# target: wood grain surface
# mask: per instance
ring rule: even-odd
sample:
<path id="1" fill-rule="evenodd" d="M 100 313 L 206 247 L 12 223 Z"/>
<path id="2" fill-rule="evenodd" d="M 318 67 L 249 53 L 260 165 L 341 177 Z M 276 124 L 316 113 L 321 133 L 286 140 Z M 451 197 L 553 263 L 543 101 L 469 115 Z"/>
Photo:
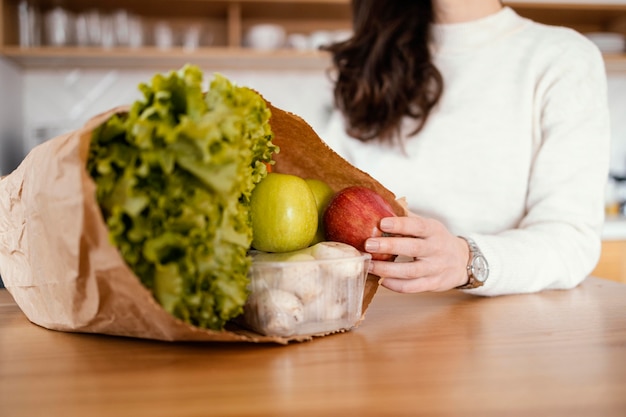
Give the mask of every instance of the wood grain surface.
<path id="1" fill-rule="evenodd" d="M 6 290 L 0 290 L 0 416 L 92 416 L 410 416 L 626 416 L 626 285 L 590 277 L 578 288 L 567 291 L 549 291 L 537 294 L 483 298 L 455 292 L 403 295 L 380 289 L 360 327 L 350 332 L 290 345 L 227 343 L 172 343 L 107 336 L 54 332 L 29 323 Z"/>

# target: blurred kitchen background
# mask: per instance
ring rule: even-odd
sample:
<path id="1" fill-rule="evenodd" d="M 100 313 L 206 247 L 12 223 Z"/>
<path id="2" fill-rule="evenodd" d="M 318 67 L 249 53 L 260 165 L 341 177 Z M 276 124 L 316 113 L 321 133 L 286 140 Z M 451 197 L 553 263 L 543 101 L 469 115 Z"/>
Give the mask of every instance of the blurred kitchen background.
<path id="1" fill-rule="evenodd" d="M 333 102 L 327 72 L 328 56 L 316 50 L 320 45 L 350 36 L 349 0 L 259 1 L 157 0 L 0 0 L 0 175 L 9 174 L 33 147 L 57 135 L 82 126 L 90 117 L 116 106 L 131 103 L 140 96 L 136 85 L 151 78 L 154 73 L 177 69 L 187 62 L 200 66 L 208 76 L 214 72 L 220 72 L 239 84 L 254 88 L 274 104 L 301 116 L 318 132 L 323 132 Z M 612 126 L 611 180 L 607 189 L 607 212 L 626 215 L 626 0 L 535 0 L 531 1 L 504 1 L 521 14 L 543 22 L 573 27 L 593 40 L 604 52 L 607 69 Z"/>
<path id="2" fill-rule="evenodd" d="M 316 51 L 320 45 L 350 36 L 349 0 L 263 1 L 238 1 L 92 0 L 0 0 L 0 175 L 9 174 L 32 147 L 61 133 L 80 127 L 92 116 L 118 105 L 132 103 L 138 96 L 137 83 L 149 80 L 154 73 L 177 69 L 186 62 L 197 64 L 210 76 L 214 72 L 220 72 L 239 84 L 252 87 L 276 105 L 302 116 L 318 133 L 324 130 L 332 103 L 331 86 L 326 71 L 328 56 Z M 584 33 L 602 49 L 606 56 L 613 135 L 611 162 L 612 179 L 607 188 L 607 209 L 614 213 L 626 213 L 626 0 L 568 0 L 538 1 L 506 1 L 521 13 L 537 20 L 574 27 Z"/>

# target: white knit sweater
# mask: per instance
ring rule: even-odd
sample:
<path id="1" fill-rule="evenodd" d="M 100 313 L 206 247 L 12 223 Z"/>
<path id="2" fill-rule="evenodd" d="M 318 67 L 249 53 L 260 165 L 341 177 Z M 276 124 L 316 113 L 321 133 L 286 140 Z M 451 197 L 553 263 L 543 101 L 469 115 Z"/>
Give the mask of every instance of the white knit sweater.
<path id="1" fill-rule="evenodd" d="M 570 288 L 580 283 L 593 269 L 599 257 L 605 186 L 608 174 L 610 132 L 603 60 L 597 48 L 583 36 L 569 29 L 542 25 L 521 17 L 506 7 L 493 15 L 473 22 L 435 26 L 434 59 L 444 78 L 444 94 L 422 132 L 406 139 L 405 151 L 373 143 L 364 144 L 346 135 L 341 116 L 336 114 L 322 136 L 333 148 L 356 166 L 369 173 L 399 197 L 405 197 L 413 213 L 440 220 L 455 234 L 473 237 L 490 264 L 490 277 L 483 287 L 469 291 L 483 296 Z"/>

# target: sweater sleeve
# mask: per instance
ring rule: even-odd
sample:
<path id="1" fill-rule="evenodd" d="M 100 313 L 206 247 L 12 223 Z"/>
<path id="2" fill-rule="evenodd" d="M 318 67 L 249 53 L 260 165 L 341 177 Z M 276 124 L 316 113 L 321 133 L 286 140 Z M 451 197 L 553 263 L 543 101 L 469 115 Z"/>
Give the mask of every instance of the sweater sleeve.
<path id="1" fill-rule="evenodd" d="M 494 235 L 471 235 L 488 259 L 490 267 L 490 277 L 483 287 L 468 291 L 473 294 L 490 296 L 511 293 L 524 293 L 550 289 L 567 289 L 578 285 L 594 268 L 599 258 L 601 243 L 601 231 L 604 219 L 604 205 L 605 185 L 608 177 L 610 132 L 606 77 L 602 56 L 595 46 L 581 36 L 578 41 L 559 45 L 557 53 L 551 54 L 553 63 L 537 77 L 535 96 L 535 131 L 538 139 L 529 176 L 525 215 L 517 228 Z"/>

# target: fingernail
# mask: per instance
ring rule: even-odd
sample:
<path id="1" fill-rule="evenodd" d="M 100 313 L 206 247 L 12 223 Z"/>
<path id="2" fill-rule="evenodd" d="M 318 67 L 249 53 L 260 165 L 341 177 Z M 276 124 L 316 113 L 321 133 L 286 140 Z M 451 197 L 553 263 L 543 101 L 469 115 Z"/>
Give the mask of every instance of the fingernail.
<path id="1" fill-rule="evenodd" d="M 367 239 L 365 243 L 365 250 L 368 252 L 374 252 L 378 250 L 380 245 L 379 246 L 379 242 L 377 240 Z"/>
<path id="2" fill-rule="evenodd" d="M 372 264 L 374 263 L 370 262 L 368 264 L 368 272 L 372 272 L 373 270 L 374 265 Z"/>
<path id="3" fill-rule="evenodd" d="M 380 222 L 380 226 L 382 230 L 389 230 L 393 228 L 394 221 L 390 218 L 383 218 Z"/>

